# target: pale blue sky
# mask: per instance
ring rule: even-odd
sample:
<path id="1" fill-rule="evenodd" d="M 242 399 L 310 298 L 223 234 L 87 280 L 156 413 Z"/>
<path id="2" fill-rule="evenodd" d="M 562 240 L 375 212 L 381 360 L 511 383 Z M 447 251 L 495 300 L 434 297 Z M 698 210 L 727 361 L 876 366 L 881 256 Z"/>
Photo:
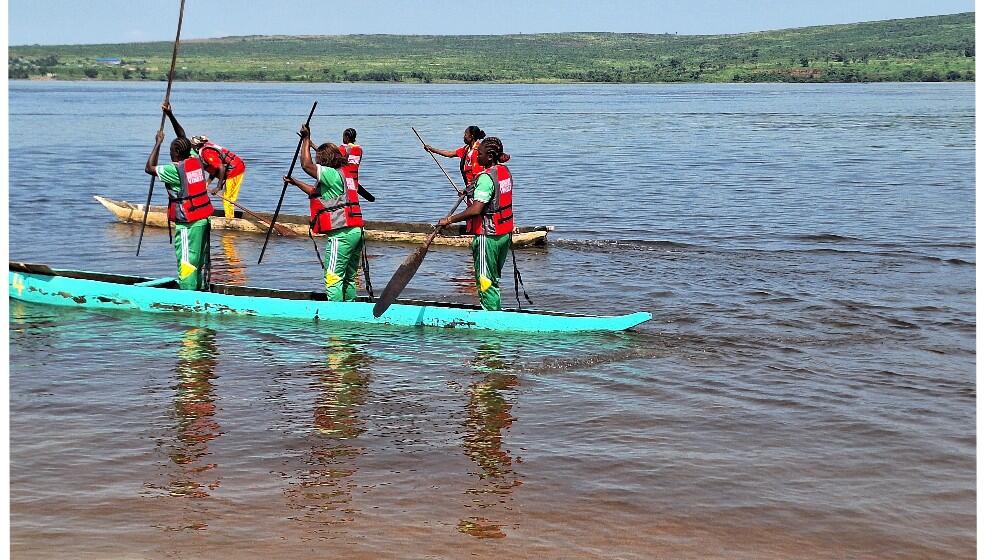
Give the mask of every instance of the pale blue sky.
<path id="1" fill-rule="evenodd" d="M 972 0 L 639 0 L 628 2 L 581 0 L 514 0 L 479 2 L 438 0 L 298 2 L 247 0 L 187 0 L 182 38 L 202 38 L 235 35 L 332 35 L 356 33 L 371 34 L 494 34 L 587 31 L 698 34 L 721 34 L 967 12 L 976 10 Z M 179 0 L 9 0 L 9 45 L 99 43 L 172 40 L 175 30 Z"/>

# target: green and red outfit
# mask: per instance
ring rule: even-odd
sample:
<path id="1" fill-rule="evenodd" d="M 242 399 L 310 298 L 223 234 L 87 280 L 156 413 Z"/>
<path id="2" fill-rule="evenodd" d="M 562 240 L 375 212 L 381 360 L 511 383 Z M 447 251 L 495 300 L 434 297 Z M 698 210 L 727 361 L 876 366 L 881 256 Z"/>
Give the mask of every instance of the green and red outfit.
<path id="1" fill-rule="evenodd" d="M 355 277 L 358 271 L 363 244 L 363 224 L 357 192 L 357 183 L 352 179 L 346 179 L 338 169 L 317 165 L 318 185 L 318 197 L 311 199 L 312 232 L 327 235 L 327 243 L 323 254 L 324 278 L 328 301 L 353 301 L 356 297 Z"/>
<path id="2" fill-rule="evenodd" d="M 496 165 L 478 174 L 469 185 L 466 193 L 471 193 L 472 200 L 486 204 L 482 215 L 467 221 L 467 229 L 475 235 L 472 245 L 472 252 L 478 293 L 481 305 L 484 310 L 501 310 L 501 292 L 499 285 L 502 270 L 510 250 L 514 225 L 512 205 L 512 179 L 505 165 Z"/>
<path id="3" fill-rule="evenodd" d="M 179 287 L 184 290 L 207 290 L 209 286 L 210 264 L 210 219 L 206 217 L 189 222 L 180 218 L 176 219 L 173 241 L 177 260 L 178 280 Z M 176 199 L 181 196 L 181 180 L 176 164 L 156 165 L 156 175 L 164 184 L 171 199 Z"/>

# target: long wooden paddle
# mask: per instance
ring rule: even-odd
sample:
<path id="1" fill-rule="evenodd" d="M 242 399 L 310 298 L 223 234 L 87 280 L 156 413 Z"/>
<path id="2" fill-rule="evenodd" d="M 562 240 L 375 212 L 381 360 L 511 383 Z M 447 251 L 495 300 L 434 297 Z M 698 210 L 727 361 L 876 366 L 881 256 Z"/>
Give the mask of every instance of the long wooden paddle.
<path id="1" fill-rule="evenodd" d="M 433 152 L 428 152 L 432 158 L 447 178 L 455 190 L 459 194 L 463 194 L 462 192 L 456 185 L 448 173 L 438 160 Z M 413 126 L 411 129 L 415 134 L 420 142 L 425 145 L 426 145 L 422 138 Z"/>
<path id="2" fill-rule="evenodd" d="M 438 225 L 428 236 L 423 246 L 407 258 L 400 266 L 382 291 L 373 311 L 374 318 L 380 317 L 397 298 L 416 272 L 425 257 L 431 243 L 442 228 Z M 432 152 L 428 152 L 459 195 L 458 200 L 448 213 L 449 216 L 454 212 L 465 197 L 465 193 L 459 189 L 450 176 Z M 415 128 L 411 127 L 420 142 L 426 144 Z"/>
<path id="3" fill-rule="evenodd" d="M 397 298 L 415 274 L 425 257 L 430 245 L 443 226 L 439 225 L 434 228 L 420 248 L 404 260 L 381 293 L 373 309 L 373 317 L 380 317 Z M 465 198 L 463 192 L 458 198 L 447 215 L 452 215 Z"/>
<path id="4" fill-rule="evenodd" d="M 168 103 L 172 86 L 181 30 L 184 11 L 185 0 L 181 0 L 179 15 L 172 55 L 171 63 L 168 75 L 168 80 L 164 103 Z M 136 256 L 139 256 L 142 241 L 146 224 L 156 177 L 153 175 L 150 179 L 143 220 L 137 247 Z M 164 128 L 166 117 L 166 113 L 161 111 L 161 122 L 158 130 L 162 132 Z"/>
<path id="5" fill-rule="evenodd" d="M 283 200 L 287 190 L 288 183 L 285 183 L 282 190 L 279 200 L 274 213 L 257 263 L 261 263 L 268 243 L 271 232 L 274 228 Z M 292 159 L 286 176 L 291 176 L 294 170 L 295 162 L 299 157 L 304 137 L 300 136 L 298 144 Z M 307 127 L 310 122 L 319 101 L 315 101 L 305 123 Z"/>
<path id="6" fill-rule="evenodd" d="M 375 197 L 369 191 L 359 184 L 357 186 L 359 195 L 360 195 L 368 201 L 371 202 L 375 202 Z"/>

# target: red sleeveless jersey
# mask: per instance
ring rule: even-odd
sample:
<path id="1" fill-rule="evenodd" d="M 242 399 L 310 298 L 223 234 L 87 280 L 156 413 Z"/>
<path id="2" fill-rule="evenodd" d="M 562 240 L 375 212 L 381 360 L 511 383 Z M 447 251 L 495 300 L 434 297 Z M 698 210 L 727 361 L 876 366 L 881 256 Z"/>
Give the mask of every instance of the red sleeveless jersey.
<path id="1" fill-rule="evenodd" d="M 181 162 L 172 164 L 176 167 L 180 181 L 180 189 L 176 196 L 168 189 L 168 216 L 169 220 L 178 223 L 190 223 L 210 216 L 215 212 L 207 192 L 207 183 L 201 160 L 197 157 L 190 157 Z"/>
<path id="2" fill-rule="evenodd" d="M 362 149 L 359 145 L 353 144 L 343 145 L 339 146 L 340 152 L 346 156 L 348 160 L 346 164 L 341 167 L 342 174 L 346 177 L 358 180 L 359 176 L 359 170 L 363 153 Z"/>
<path id="3" fill-rule="evenodd" d="M 475 235 L 501 235 L 510 233 L 514 230 L 515 226 L 512 204 L 512 191 L 513 183 L 511 174 L 505 165 L 498 164 L 478 174 L 468 186 L 466 192 L 471 199 L 479 176 L 486 175 L 490 177 L 493 182 L 494 187 L 492 199 L 487 203 L 482 215 L 468 220 L 467 225 L 467 231 Z"/>

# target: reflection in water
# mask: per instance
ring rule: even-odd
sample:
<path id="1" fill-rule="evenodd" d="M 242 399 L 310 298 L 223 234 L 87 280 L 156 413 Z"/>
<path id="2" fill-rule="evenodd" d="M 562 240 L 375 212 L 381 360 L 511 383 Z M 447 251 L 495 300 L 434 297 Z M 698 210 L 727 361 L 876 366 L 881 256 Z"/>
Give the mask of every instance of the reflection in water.
<path id="1" fill-rule="evenodd" d="M 313 374 L 311 385 L 317 392 L 313 415 L 313 430 L 306 459 L 307 469 L 299 475 L 299 481 L 285 492 L 291 509 L 301 511 L 293 520 L 324 525 L 335 525 L 352 521 L 355 513 L 350 504 L 354 484 L 350 477 L 357 469 L 354 461 L 364 451 L 352 441 L 364 432 L 364 426 L 358 414 L 367 392 L 370 376 L 364 369 L 371 360 L 351 342 L 331 335 L 327 345 L 326 363 Z"/>
<path id="2" fill-rule="evenodd" d="M 465 272 L 464 276 L 452 277 L 448 277 L 448 281 L 456 287 L 456 293 L 466 295 L 476 296 L 478 284 L 476 278 L 474 270 L 474 266 L 471 259 L 467 259 L 463 264 Z"/>
<path id="3" fill-rule="evenodd" d="M 43 355 L 51 350 L 55 342 L 53 331 L 60 326 L 59 317 L 52 311 L 57 308 L 26 304 L 19 300 L 9 299 L 9 324 L 11 361 L 12 365 L 22 352 Z"/>
<path id="4" fill-rule="evenodd" d="M 502 359 L 502 346 L 495 343 L 483 343 L 472 363 L 474 369 L 485 374 L 482 381 L 474 384 L 470 389 L 470 399 L 467 407 L 468 417 L 464 424 L 463 446 L 465 455 L 474 461 L 479 468 L 479 472 L 473 473 L 477 478 L 475 486 L 465 491 L 472 501 L 467 507 L 474 509 L 474 514 L 460 521 L 458 527 L 459 531 L 480 538 L 505 538 L 504 527 L 511 524 L 502 521 L 512 510 L 511 498 L 513 489 L 522 484 L 512 467 L 513 461 L 508 451 L 503 446 L 503 431 L 509 429 L 515 420 L 511 413 L 512 405 L 504 396 L 519 385 L 517 376 L 510 372 L 511 366 Z"/>
<path id="5" fill-rule="evenodd" d="M 245 285 L 247 280 L 245 271 L 245 267 L 241 260 L 240 255 L 236 246 L 236 235 L 231 232 L 222 231 L 219 235 L 219 245 L 225 261 L 224 263 L 219 263 L 219 259 L 215 260 L 216 268 L 212 270 L 213 275 L 212 282 L 237 285 Z"/>
<path id="6" fill-rule="evenodd" d="M 16 327 L 8 327 L 17 332 L 23 332 L 23 329 L 29 328 L 38 322 L 33 320 L 35 316 L 24 302 L 16 299 L 8 298 L 9 322 Z"/>
<path id="7" fill-rule="evenodd" d="M 204 513 L 192 506 L 210 497 L 210 493 L 218 488 L 221 482 L 214 472 L 218 465 L 209 461 L 211 454 L 208 444 L 222 434 L 220 426 L 215 419 L 216 410 L 214 381 L 218 355 L 215 329 L 196 327 L 183 332 L 181 339 L 176 369 L 177 379 L 173 418 L 176 423 L 176 440 L 158 444 L 167 446 L 166 452 L 170 459 L 165 486 L 149 485 L 163 492 L 168 496 L 193 500 L 185 510 L 185 516 L 180 526 L 168 527 L 172 530 L 192 529 L 199 530 L 208 528 Z"/>

